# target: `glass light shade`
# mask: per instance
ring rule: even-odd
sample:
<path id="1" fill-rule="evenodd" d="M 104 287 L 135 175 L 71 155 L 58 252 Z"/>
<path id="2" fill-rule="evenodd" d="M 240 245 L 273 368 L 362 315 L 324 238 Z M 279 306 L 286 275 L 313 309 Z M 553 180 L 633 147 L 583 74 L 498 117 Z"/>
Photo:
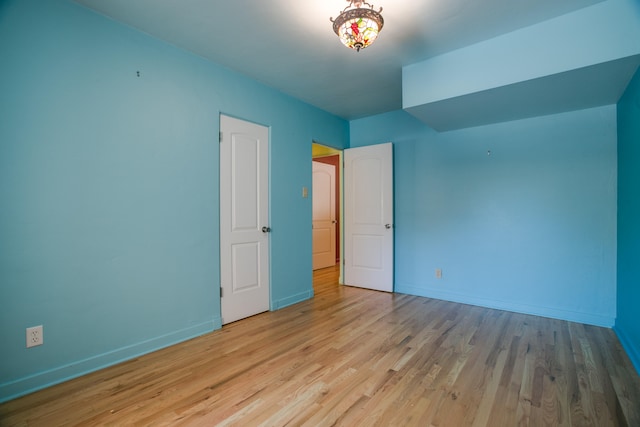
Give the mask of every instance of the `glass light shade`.
<path id="1" fill-rule="evenodd" d="M 384 21 L 380 13 L 376 11 L 370 5 L 370 8 L 364 8 L 358 7 L 363 3 L 369 5 L 365 2 L 356 2 L 356 8 L 351 8 L 347 7 L 335 20 L 332 19 L 334 32 L 337 34 L 341 42 L 346 46 L 358 51 L 367 47 L 373 43 L 377 37 L 384 24 Z M 351 4 L 355 3 L 351 0 Z"/>
<path id="2" fill-rule="evenodd" d="M 342 43 L 346 46 L 353 49 L 359 50 L 367 47 L 374 42 L 378 35 L 379 29 L 377 22 L 367 18 L 362 18 L 353 18 L 346 21 L 341 25 L 338 31 L 338 35 Z"/>

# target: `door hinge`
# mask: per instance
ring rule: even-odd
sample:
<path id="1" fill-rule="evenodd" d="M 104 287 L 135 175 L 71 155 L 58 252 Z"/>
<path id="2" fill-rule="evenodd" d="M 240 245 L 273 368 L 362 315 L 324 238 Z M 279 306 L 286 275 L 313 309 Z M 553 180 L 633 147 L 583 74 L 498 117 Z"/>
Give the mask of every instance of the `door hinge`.
<path id="1" fill-rule="evenodd" d="M 221 286 L 220 291 L 220 296 L 222 299 L 223 295 L 223 289 Z"/>
<path id="2" fill-rule="evenodd" d="M 223 133 L 221 130 L 219 133 L 219 142 L 222 142 L 223 140 Z"/>

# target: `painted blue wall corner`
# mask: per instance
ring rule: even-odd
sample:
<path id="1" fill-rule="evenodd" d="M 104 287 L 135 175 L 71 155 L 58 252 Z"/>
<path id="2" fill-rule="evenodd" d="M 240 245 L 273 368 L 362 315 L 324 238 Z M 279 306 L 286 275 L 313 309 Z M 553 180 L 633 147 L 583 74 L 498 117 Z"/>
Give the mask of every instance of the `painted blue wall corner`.
<path id="1" fill-rule="evenodd" d="M 638 372 L 640 373 L 640 306 L 640 200 L 638 196 L 640 192 L 640 69 L 631 81 L 617 106 L 618 134 L 618 241 L 617 286 L 617 317 L 615 330 Z"/>

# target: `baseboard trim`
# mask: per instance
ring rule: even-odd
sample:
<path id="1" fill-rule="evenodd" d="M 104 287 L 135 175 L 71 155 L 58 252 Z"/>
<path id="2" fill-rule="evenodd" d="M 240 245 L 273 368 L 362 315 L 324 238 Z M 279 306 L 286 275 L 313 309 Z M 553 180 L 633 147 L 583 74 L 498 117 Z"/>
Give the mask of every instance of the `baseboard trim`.
<path id="1" fill-rule="evenodd" d="M 633 342 L 623 330 L 616 325 L 613 329 L 627 354 L 631 361 L 638 375 L 640 375 L 640 349 L 634 346 Z"/>
<path id="2" fill-rule="evenodd" d="M 272 311 L 278 310 L 297 303 L 313 298 L 314 294 L 313 289 L 307 291 L 293 295 L 283 299 L 273 301 L 271 308 Z"/>
<path id="3" fill-rule="evenodd" d="M 400 284 L 396 284 L 395 288 L 395 292 L 443 300 L 501 310 L 557 319 L 603 327 L 612 328 L 615 322 L 615 317 L 610 317 L 575 311 L 551 308 L 527 304 L 517 303 L 478 297 L 450 292 L 427 289 L 409 285 Z"/>
<path id="4" fill-rule="evenodd" d="M 8 401 L 31 393 L 117 364 L 196 337 L 220 328 L 222 323 L 219 317 L 212 320 L 138 343 L 71 363 L 9 382 L 0 384 L 0 403 Z"/>

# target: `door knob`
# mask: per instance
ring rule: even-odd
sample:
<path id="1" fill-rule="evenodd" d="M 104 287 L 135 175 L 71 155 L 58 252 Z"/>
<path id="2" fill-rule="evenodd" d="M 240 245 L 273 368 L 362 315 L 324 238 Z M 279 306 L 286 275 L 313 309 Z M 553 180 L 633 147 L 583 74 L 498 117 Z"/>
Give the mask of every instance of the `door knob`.
<path id="1" fill-rule="evenodd" d="M 271 232 L 271 228 L 266 226 L 263 226 L 262 228 L 262 232 L 264 233 L 268 233 Z"/>
<path id="2" fill-rule="evenodd" d="M 388 229 L 392 228 L 391 227 L 391 225 L 389 224 L 385 224 L 385 228 Z"/>

